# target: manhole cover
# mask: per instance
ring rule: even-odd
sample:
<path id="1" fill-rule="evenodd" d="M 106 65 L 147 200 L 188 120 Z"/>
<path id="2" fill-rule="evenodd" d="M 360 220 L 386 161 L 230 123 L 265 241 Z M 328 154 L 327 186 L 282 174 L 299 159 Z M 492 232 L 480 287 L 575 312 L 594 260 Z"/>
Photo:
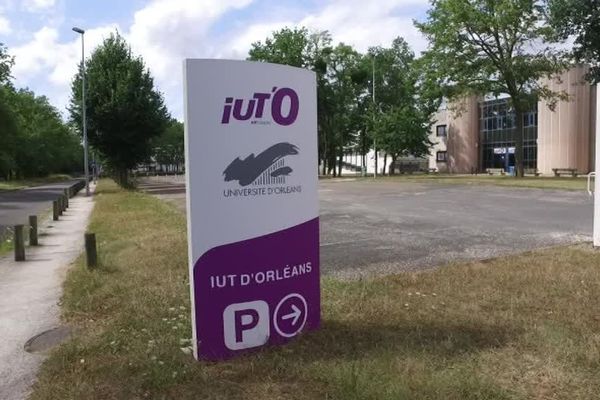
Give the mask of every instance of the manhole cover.
<path id="1" fill-rule="evenodd" d="M 70 338 L 72 332 L 70 327 L 66 326 L 59 326 L 61 327 L 54 328 L 41 333 L 33 337 L 26 342 L 24 346 L 24 350 L 31 353 L 43 352 L 51 348 L 64 342 Z"/>

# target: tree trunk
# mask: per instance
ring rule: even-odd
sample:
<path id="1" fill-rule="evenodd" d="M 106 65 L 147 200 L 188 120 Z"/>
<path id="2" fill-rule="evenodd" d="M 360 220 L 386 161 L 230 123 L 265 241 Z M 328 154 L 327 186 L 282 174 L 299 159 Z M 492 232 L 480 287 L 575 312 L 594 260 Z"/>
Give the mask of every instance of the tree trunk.
<path id="1" fill-rule="evenodd" d="M 524 161 L 523 144 L 524 140 L 523 123 L 523 117 L 524 113 L 520 107 L 515 107 L 515 127 L 516 127 L 514 136 L 515 148 L 515 177 L 520 178 L 524 177 Z M 508 151 L 506 156 L 509 157 Z"/>
<path id="2" fill-rule="evenodd" d="M 387 153 L 384 153 L 383 166 L 382 175 L 384 175 L 385 177 L 386 173 L 387 157 Z"/>
<path id="3" fill-rule="evenodd" d="M 374 146 L 374 167 L 375 165 L 374 172 L 375 176 L 377 175 L 378 165 L 378 154 L 376 146 Z"/>
<path id="4" fill-rule="evenodd" d="M 126 169 L 118 169 L 116 179 L 117 177 L 117 182 L 120 186 L 124 188 L 128 188 L 129 187 L 128 174 L 128 170 Z"/>
<path id="5" fill-rule="evenodd" d="M 338 155 L 338 176 L 341 177 L 342 175 L 343 154 L 343 148 L 341 147 L 339 152 Z"/>
<path id="6" fill-rule="evenodd" d="M 397 157 L 398 156 L 392 155 L 391 156 L 391 162 L 389 171 L 389 175 L 395 175 L 395 168 Z"/>

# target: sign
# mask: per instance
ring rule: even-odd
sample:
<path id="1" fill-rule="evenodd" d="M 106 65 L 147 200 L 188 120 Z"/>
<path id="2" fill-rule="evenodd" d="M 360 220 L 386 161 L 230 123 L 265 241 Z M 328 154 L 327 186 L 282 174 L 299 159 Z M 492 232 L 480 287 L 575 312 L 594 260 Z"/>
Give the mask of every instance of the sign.
<path id="1" fill-rule="evenodd" d="M 509 154 L 514 154 L 515 152 L 515 147 L 511 147 L 505 148 L 507 147 L 503 147 L 501 148 L 494 148 L 493 150 L 494 154 L 506 154 L 507 151 L 507 149 Z"/>
<path id="2" fill-rule="evenodd" d="M 305 331 L 318 328 L 320 321 L 317 129 L 316 78 L 313 72 L 303 69 L 257 62 L 220 60 L 186 60 L 184 66 L 188 241 L 195 358 L 215 360 L 229 358 L 239 353 L 267 345 L 285 343 Z"/>

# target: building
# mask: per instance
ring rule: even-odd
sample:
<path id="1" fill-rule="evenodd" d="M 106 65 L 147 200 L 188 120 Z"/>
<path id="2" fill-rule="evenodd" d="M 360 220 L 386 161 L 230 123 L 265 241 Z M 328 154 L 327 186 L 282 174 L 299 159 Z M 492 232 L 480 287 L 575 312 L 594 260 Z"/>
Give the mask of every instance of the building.
<path id="1" fill-rule="evenodd" d="M 595 112 L 596 108 L 596 88 L 583 79 L 588 67 L 580 66 L 564 72 L 557 81 L 547 82 L 548 86 L 555 91 L 565 91 L 569 96 L 569 101 L 560 101 L 552 111 L 544 101 L 540 101 L 524 115 L 524 167 L 529 171 L 551 176 L 553 168 L 567 168 L 574 169 L 581 173 L 587 173 L 594 169 Z M 436 121 L 432 128 L 430 139 L 434 144 L 429 157 L 429 168 L 436 168 L 439 172 L 460 173 L 484 172 L 489 168 L 500 168 L 510 172 L 515 166 L 514 156 L 515 146 L 514 138 L 515 117 L 506 98 L 487 100 L 474 97 L 469 97 L 448 107 L 441 107 L 435 117 Z"/>

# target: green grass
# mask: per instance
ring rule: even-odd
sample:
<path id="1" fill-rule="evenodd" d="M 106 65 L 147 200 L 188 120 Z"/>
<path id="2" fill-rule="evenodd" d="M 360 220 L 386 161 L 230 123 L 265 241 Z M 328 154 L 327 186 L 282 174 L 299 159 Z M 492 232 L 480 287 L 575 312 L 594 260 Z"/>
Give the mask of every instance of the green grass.
<path id="1" fill-rule="evenodd" d="M 7 231 L 0 237 L 0 257 L 14 251 L 14 246 L 13 239 L 14 241 L 13 231 L 13 227 L 8 227 Z M 38 215 L 38 224 L 40 230 L 45 223 L 46 219 L 51 218 L 51 208 L 48 208 L 41 211 Z M 25 226 L 24 229 L 24 239 L 27 247 L 29 240 L 29 230 L 28 219 L 22 222 Z"/>
<path id="2" fill-rule="evenodd" d="M 30 399 L 329 399 L 352 400 L 442 399 L 446 400 L 493 399 L 595 399 L 600 391 L 600 254 L 587 245 L 551 249 L 488 261 L 448 265 L 433 272 L 401 274 L 384 278 L 350 282 L 323 279 L 323 327 L 318 331 L 304 335 L 287 346 L 269 349 L 222 363 L 196 362 L 179 348 L 188 346 L 190 331 L 187 260 L 184 217 L 172 207 L 144 194 L 118 189 L 113 183 L 101 181 L 90 227 L 97 235 L 101 268 L 88 272 L 80 259 L 68 273 L 62 304 L 65 321 L 76 327 L 76 338 L 53 351 L 43 365 Z"/>
<path id="3" fill-rule="evenodd" d="M 0 191 L 11 190 L 16 190 L 38 185 L 49 183 L 59 182 L 72 179 L 72 177 L 68 175 L 62 174 L 54 174 L 46 177 L 26 179 L 22 180 L 0 181 Z"/>
<path id="4" fill-rule="evenodd" d="M 416 174 L 414 175 L 399 175 L 378 177 L 375 181 L 372 176 L 367 178 L 359 177 L 358 179 L 367 181 L 390 182 L 408 182 L 421 183 L 444 184 L 477 185 L 491 185 L 529 188 L 552 189 L 577 190 L 586 190 L 587 186 L 587 177 L 539 177 L 527 176 L 523 178 L 517 178 L 509 176 L 469 175 L 427 174 Z"/>
<path id="5" fill-rule="evenodd" d="M 9 233 L 2 239 L 0 239 L 0 256 L 4 256 L 6 254 L 13 251 L 14 247 L 12 240 L 12 235 L 13 234 Z"/>

